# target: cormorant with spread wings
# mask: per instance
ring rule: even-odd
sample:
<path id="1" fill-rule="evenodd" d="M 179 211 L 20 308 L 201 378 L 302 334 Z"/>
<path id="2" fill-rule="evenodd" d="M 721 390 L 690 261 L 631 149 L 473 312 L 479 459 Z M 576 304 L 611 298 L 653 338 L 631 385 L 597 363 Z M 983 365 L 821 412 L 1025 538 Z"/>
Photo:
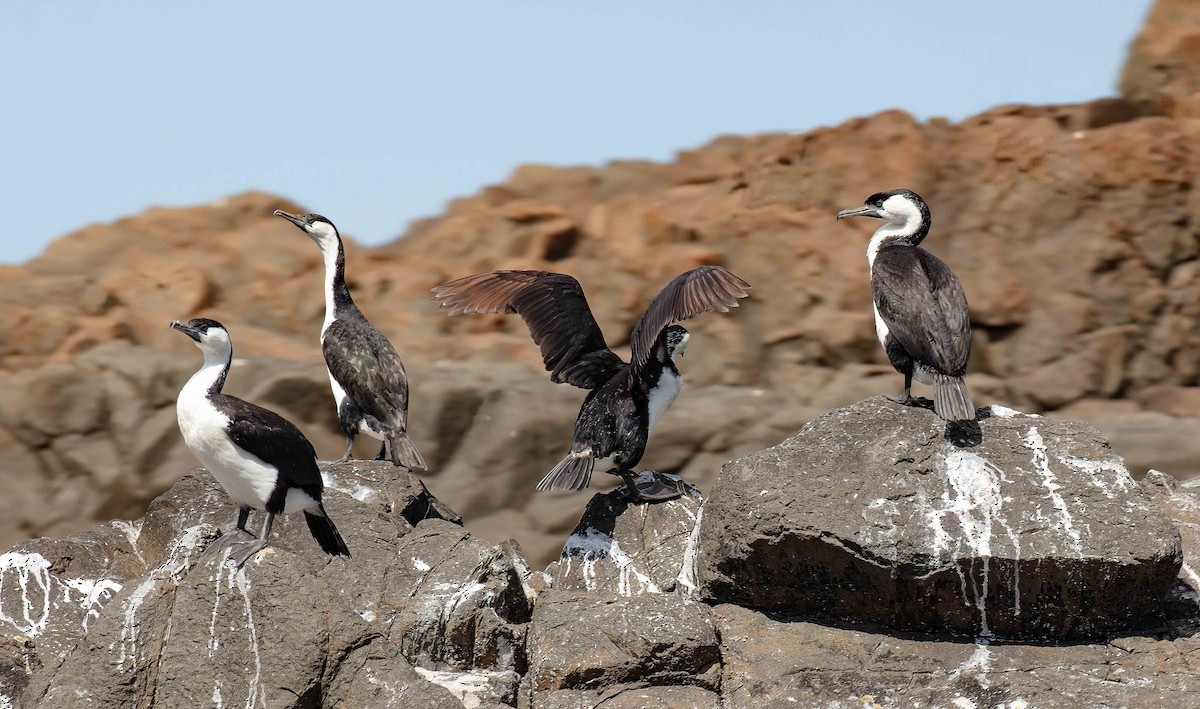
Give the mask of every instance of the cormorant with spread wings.
<path id="1" fill-rule="evenodd" d="M 710 311 L 726 312 L 748 294 L 749 284 L 719 266 L 701 266 L 679 275 L 660 292 L 640 318 L 631 335 L 631 363 L 626 363 L 608 348 L 577 280 L 565 274 L 542 271 L 494 271 L 458 279 L 434 288 L 435 297 L 452 315 L 518 313 L 527 324 L 553 381 L 590 390 L 576 419 L 571 452 L 540 481 L 537 490 L 580 490 L 587 487 L 597 463 L 612 466 L 605 471 L 623 478 L 630 498 L 645 501 L 671 499 L 681 494 L 679 487 L 656 476 L 650 484 L 638 485 L 633 469 L 642 458 L 650 431 L 677 396 L 683 382 L 674 359 L 684 353 L 689 337 L 687 330 L 673 323 Z"/>

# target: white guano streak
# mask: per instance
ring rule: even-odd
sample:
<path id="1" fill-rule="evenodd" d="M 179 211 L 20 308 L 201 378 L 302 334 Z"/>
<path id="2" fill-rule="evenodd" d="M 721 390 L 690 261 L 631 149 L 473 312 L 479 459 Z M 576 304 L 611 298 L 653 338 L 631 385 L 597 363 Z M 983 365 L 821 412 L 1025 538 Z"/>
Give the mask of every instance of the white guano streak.
<path id="1" fill-rule="evenodd" d="M 1041 476 L 1043 486 L 1047 491 L 1054 507 L 1058 512 L 1064 530 L 1069 538 L 1070 547 L 1082 558 L 1082 541 L 1079 531 L 1075 528 L 1072 516 L 1063 497 L 1059 492 L 1061 488 L 1054 473 L 1050 470 L 1046 444 L 1036 427 L 1031 426 L 1023 440 L 1024 445 L 1032 451 L 1034 465 Z"/>
<path id="2" fill-rule="evenodd" d="M 618 594 L 622 596 L 639 595 L 645 593 L 662 593 L 661 589 L 645 574 L 636 569 L 633 559 L 621 549 L 619 544 L 610 536 L 593 528 L 589 528 L 581 534 L 573 534 L 568 540 L 563 552 L 563 557 L 566 561 L 566 573 L 570 572 L 573 557 L 581 557 L 582 564 L 581 571 L 585 585 L 589 591 L 596 591 L 597 585 L 595 568 L 597 561 L 608 558 L 618 567 Z M 636 592 L 632 589 L 635 581 L 639 587 Z"/>
<path id="3" fill-rule="evenodd" d="M 980 614 L 980 634 L 985 637 L 991 636 L 987 605 L 990 580 L 990 566 L 993 526 L 997 525 L 1003 528 L 1013 548 L 1014 589 L 1014 613 L 1020 615 L 1020 542 L 1018 534 L 1003 517 L 1002 470 L 975 453 L 956 450 L 945 457 L 946 483 L 938 508 L 932 505 L 928 514 L 932 537 L 933 557 L 940 559 L 944 552 L 950 552 L 950 561 L 958 575 L 964 601 L 976 607 Z M 963 543 L 970 558 L 982 558 L 982 577 L 979 584 L 972 575 L 968 586 L 968 576 L 958 559 L 963 553 Z M 959 524 L 959 535 L 952 538 L 943 525 L 943 518 L 951 513 Z"/>

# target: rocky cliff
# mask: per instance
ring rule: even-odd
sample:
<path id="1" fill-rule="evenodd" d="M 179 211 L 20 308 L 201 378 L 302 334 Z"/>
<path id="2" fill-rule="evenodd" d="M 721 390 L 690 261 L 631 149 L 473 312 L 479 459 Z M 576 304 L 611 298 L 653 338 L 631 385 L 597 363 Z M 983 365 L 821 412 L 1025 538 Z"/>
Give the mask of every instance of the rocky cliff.
<path id="1" fill-rule="evenodd" d="M 700 317 L 684 368 L 687 390 L 651 440 L 646 466 L 684 474 L 706 491 L 724 460 L 773 445 L 824 410 L 899 387 L 874 338 L 864 260 L 867 226 L 834 222 L 833 213 L 884 187 L 912 186 L 932 204 L 934 225 L 927 245 L 961 274 L 971 304 L 975 337 L 969 381 L 978 401 L 1095 422 L 1137 475 L 1152 467 L 1188 478 L 1200 457 L 1200 251 L 1196 230 L 1199 123 L 1193 110 L 1197 11 L 1186 1 L 1160 1 L 1131 53 L 1118 97 L 1064 106 L 1002 106 L 955 124 L 891 111 L 804 133 L 723 137 L 665 163 L 617 162 L 600 167 L 521 166 L 507 181 L 451 203 L 445 214 L 413 225 L 403 239 L 379 248 L 348 247 L 348 276 L 360 305 L 402 352 L 414 383 L 411 429 L 433 467 L 427 484 L 485 537 L 514 533 L 534 559 L 548 560 L 587 502 L 587 496 L 535 496 L 529 486 L 562 453 L 580 392 L 548 384 L 523 324 L 513 317 L 445 318 L 429 301 L 429 288 L 449 278 L 498 267 L 550 268 L 579 276 L 610 342 L 620 351 L 643 304 L 675 273 L 699 263 L 721 263 L 754 284 L 753 297 L 734 315 Z M 8 493 L 0 502 L 0 547 L 39 534 L 65 535 L 114 517 L 136 518 L 192 464 L 174 429 L 172 402 L 196 355 L 163 327 L 172 319 L 206 314 L 231 326 L 239 360 L 229 391 L 271 405 L 300 422 L 325 458 L 340 450 L 316 340 L 322 311 L 319 253 L 304 236 L 270 213 L 303 207 L 267 194 L 246 194 L 198 207 L 161 209 L 69 234 L 29 263 L 0 269 L 0 480 Z M 355 225 L 330 214 L 352 236 Z"/>

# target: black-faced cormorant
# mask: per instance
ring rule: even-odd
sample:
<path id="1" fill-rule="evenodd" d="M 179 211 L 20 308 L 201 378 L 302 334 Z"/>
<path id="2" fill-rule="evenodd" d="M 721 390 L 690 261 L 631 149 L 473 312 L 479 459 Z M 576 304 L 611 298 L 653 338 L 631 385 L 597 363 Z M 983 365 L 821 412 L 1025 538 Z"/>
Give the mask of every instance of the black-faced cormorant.
<path id="1" fill-rule="evenodd" d="M 277 209 L 274 214 L 290 221 L 315 241 L 321 250 L 325 266 L 325 296 L 326 312 L 321 334 L 321 343 L 337 408 L 339 422 L 347 438 L 345 450 L 340 462 L 350 459 L 355 436 L 360 432 L 383 442 L 376 460 L 390 459 L 395 466 L 425 470 L 427 464 L 407 434 L 409 387 L 403 363 L 395 349 L 383 334 L 369 323 L 352 299 L 344 278 L 345 257 L 341 238 L 335 226 L 326 218 L 316 214 L 293 215 Z"/>
<path id="2" fill-rule="evenodd" d="M 862 216 L 885 221 L 869 241 L 868 252 L 877 336 L 895 369 L 904 375 L 904 391 L 899 397 L 888 397 L 904 405 L 914 403 L 910 392 L 912 379 L 934 387 L 934 410 L 945 421 L 973 421 L 975 412 L 964 378 L 970 354 L 971 329 L 966 298 L 960 282 L 947 265 L 919 245 L 928 233 L 931 221 L 929 208 L 917 194 L 909 190 L 901 189 L 871 195 L 862 207 L 838 212 L 837 219 Z"/>
<path id="3" fill-rule="evenodd" d="M 461 278 L 434 288 L 435 296 L 451 313 L 519 313 L 527 324 L 553 380 L 590 390 L 578 414 L 570 453 L 539 482 L 537 490 L 579 490 L 587 487 L 596 464 L 613 466 L 606 471 L 624 478 L 629 496 L 636 500 L 661 500 L 680 496 L 677 486 L 656 478 L 652 484 L 639 488 L 632 470 L 642 458 L 650 431 L 678 394 L 682 383 L 674 358 L 682 355 L 690 337 L 685 329 L 672 323 L 709 311 L 726 311 L 747 295 L 749 284 L 718 266 L 702 266 L 679 275 L 658 294 L 636 324 L 631 336 L 632 361 L 628 365 L 607 347 L 602 333 L 591 312 L 579 282 L 567 274 L 539 271 L 495 271 Z"/>
<path id="4" fill-rule="evenodd" d="M 231 535 L 238 548 L 230 555 L 239 567 L 267 545 L 275 515 L 303 511 L 311 533 L 327 554 L 349 556 L 349 551 L 322 504 L 323 483 L 313 446 L 293 424 L 272 411 L 221 393 L 232 359 L 232 344 L 227 330 L 215 320 L 199 318 L 183 323 L 175 321 L 169 325 L 190 337 L 205 355 L 202 367 L 183 387 L 177 401 L 178 423 L 186 444 L 239 507 L 238 523 Z M 266 510 L 266 520 L 258 540 L 246 529 L 250 509 Z"/>

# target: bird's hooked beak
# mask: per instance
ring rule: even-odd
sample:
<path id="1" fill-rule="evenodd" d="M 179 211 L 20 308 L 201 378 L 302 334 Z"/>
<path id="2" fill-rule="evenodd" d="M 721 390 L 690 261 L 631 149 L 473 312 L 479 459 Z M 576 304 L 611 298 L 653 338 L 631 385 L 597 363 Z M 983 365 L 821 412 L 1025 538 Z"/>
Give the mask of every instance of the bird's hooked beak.
<path id="1" fill-rule="evenodd" d="M 282 210 L 275 210 L 274 215 L 285 219 L 291 222 L 299 228 L 300 228 L 304 231 L 306 226 L 304 220 L 301 216 L 291 214 Z"/>
<path id="2" fill-rule="evenodd" d="M 837 215 L 838 220 L 851 217 L 867 217 L 883 219 L 884 217 L 880 208 L 870 205 L 864 205 L 864 206 L 852 209 L 842 210 Z"/>
<path id="3" fill-rule="evenodd" d="M 169 325 L 170 328 L 177 330 L 187 335 L 196 342 L 200 341 L 202 334 L 201 330 L 189 326 L 176 320 L 171 322 Z"/>

